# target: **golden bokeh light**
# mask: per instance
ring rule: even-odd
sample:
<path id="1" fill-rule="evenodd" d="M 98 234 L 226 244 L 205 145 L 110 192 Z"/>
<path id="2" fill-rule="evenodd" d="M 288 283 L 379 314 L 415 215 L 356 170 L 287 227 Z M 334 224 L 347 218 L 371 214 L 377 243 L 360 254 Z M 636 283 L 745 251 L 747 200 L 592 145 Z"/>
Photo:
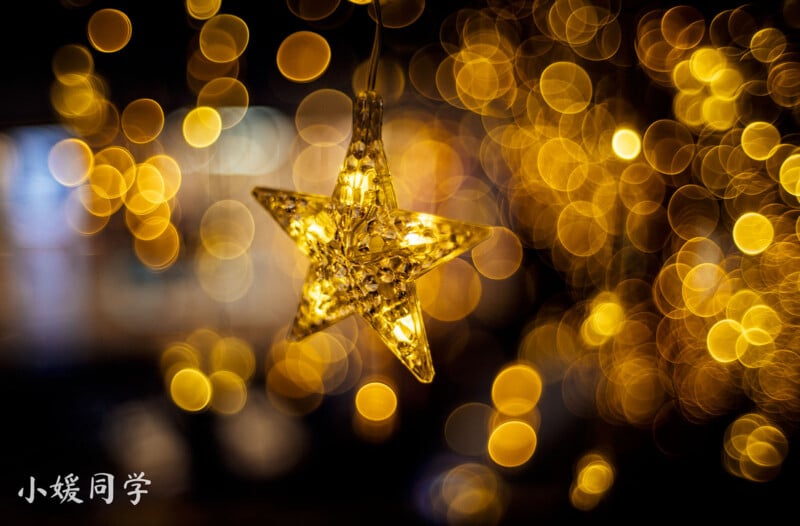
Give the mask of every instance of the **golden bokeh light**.
<path id="1" fill-rule="evenodd" d="M 155 209 L 139 214 L 130 208 L 126 208 L 125 213 L 125 222 L 130 232 L 135 238 L 147 241 L 155 239 L 164 233 L 171 223 L 172 212 L 166 201 L 157 205 Z"/>
<path id="2" fill-rule="evenodd" d="M 242 410 L 247 400 L 247 387 L 243 379 L 233 372 L 226 370 L 219 370 L 212 373 L 208 376 L 208 381 L 210 385 L 210 391 L 213 395 L 210 401 L 210 407 L 214 411 L 224 415 L 230 415 L 235 414 Z"/>
<path id="3" fill-rule="evenodd" d="M 248 381 L 255 372 L 256 360 L 251 344 L 241 338 L 230 336 L 219 338 L 211 349 L 210 360 L 210 369 L 215 372 L 224 370 L 234 373 L 243 380 Z"/>
<path id="4" fill-rule="evenodd" d="M 511 230 L 505 227 L 497 227 L 493 229 L 491 237 L 473 249 L 471 253 L 474 266 L 482 275 L 490 279 L 499 280 L 506 279 L 518 271 L 522 263 L 523 249 L 518 236 Z"/>
<path id="5" fill-rule="evenodd" d="M 606 457 L 599 453 L 591 452 L 582 456 L 575 465 L 576 475 L 570 489 L 569 499 L 572 506 L 579 510 L 589 511 L 596 507 L 611 489 L 615 481 L 615 469 Z"/>
<path id="6" fill-rule="evenodd" d="M 386 420 L 390 418 L 395 414 L 398 402 L 396 393 L 390 386 L 385 383 L 376 381 L 367 383 L 358 389 L 355 396 L 355 407 L 359 415 L 368 420 L 378 422 Z"/>
<path id="7" fill-rule="evenodd" d="M 449 447 L 458 454 L 470 456 L 478 456 L 484 452 L 488 441 L 490 426 L 494 410 L 491 406 L 481 403 L 473 402 L 461 405 L 452 411 L 447 418 L 444 428 L 445 438 Z"/>
<path id="8" fill-rule="evenodd" d="M 87 27 L 87 32 L 89 40 L 94 49 L 106 53 L 111 53 L 119 51 L 125 47 L 130 40 L 132 33 L 132 24 L 129 17 L 122 11 L 118 9 L 108 8 L 104 8 L 93 13 L 88 22 Z"/>
<path id="9" fill-rule="evenodd" d="M 200 90 L 197 96 L 197 105 L 215 108 L 220 115 L 222 129 L 231 128 L 243 120 L 249 104 L 249 96 L 247 88 L 240 80 L 230 77 L 216 77 L 205 84 Z"/>
<path id="10" fill-rule="evenodd" d="M 51 67 L 57 81 L 65 85 L 70 86 L 94 74 L 95 70 L 95 65 L 93 57 L 89 49 L 82 45 L 78 44 L 70 44 L 59 47 L 55 52 L 52 59 Z"/>
<path id="11" fill-rule="evenodd" d="M 714 359 L 725 364 L 737 360 L 736 349 L 736 343 L 742 334 L 743 329 L 740 323 L 735 320 L 726 318 L 716 322 L 708 331 L 707 338 L 707 347 L 710 354 Z"/>
<path id="12" fill-rule="evenodd" d="M 295 115 L 295 122 L 298 133 L 307 143 L 322 146 L 329 146 L 339 144 L 345 141 L 350 134 L 350 128 L 353 105 L 351 98 L 340 91 L 331 89 L 320 89 L 312 92 L 303 99 L 298 106 Z"/>
<path id="13" fill-rule="evenodd" d="M 187 59 L 186 69 L 187 85 L 193 93 L 199 93 L 206 84 L 218 78 L 237 78 L 241 68 L 239 59 L 228 62 L 215 62 L 208 59 L 200 49 L 195 49 Z"/>
<path id="14" fill-rule="evenodd" d="M 83 186 L 72 189 L 64 206 L 64 210 L 67 223 L 73 231 L 85 236 L 91 236 L 98 233 L 105 228 L 109 221 L 109 214 L 99 215 L 93 213 L 84 206 L 82 194 L 89 191 L 86 186 Z"/>
<path id="15" fill-rule="evenodd" d="M 482 292 L 482 288 L 478 274 L 472 266 L 462 259 L 457 259 L 427 273 L 417 281 L 417 290 L 423 310 L 432 317 L 439 320 L 452 322 L 466 317 L 477 307 Z"/>
<path id="16" fill-rule="evenodd" d="M 212 390 L 212 385 L 208 377 L 199 370 L 194 368 L 187 367 L 180 370 L 173 375 L 170 384 L 170 395 L 174 403 L 183 410 L 191 412 L 196 412 L 201 411 L 207 408 L 211 400 Z"/>
<path id="17" fill-rule="evenodd" d="M 193 18 L 200 20 L 207 20 L 218 14 L 223 0 L 186 0 L 185 5 L 187 13 Z"/>
<path id="18" fill-rule="evenodd" d="M 288 36 L 281 42 L 276 55 L 278 68 L 282 75 L 291 81 L 303 83 L 314 81 L 323 75 L 329 65 L 331 57 L 331 48 L 323 36 L 311 31 L 298 31 Z"/>
<path id="19" fill-rule="evenodd" d="M 518 417 L 530 412 L 536 407 L 542 392 L 543 384 L 539 373 L 530 365 L 523 363 L 519 363 L 507 366 L 497 374 L 492 384 L 491 397 L 495 408 L 500 412 L 506 415 Z"/>
<path id="20" fill-rule="evenodd" d="M 239 58 L 244 52 L 249 42 L 250 35 L 248 26 L 242 18 L 231 14 L 217 14 L 204 22 L 199 34 L 199 46 L 203 54 L 208 60 L 218 63 L 229 63 Z"/>
<path id="21" fill-rule="evenodd" d="M 766 27 L 754 32 L 750 40 L 750 49 L 754 57 L 759 61 L 765 63 L 770 63 L 777 59 L 784 53 L 787 43 L 784 33 L 779 29 L 772 27 Z"/>
<path id="22" fill-rule="evenodd" d="M 164 111 L 158 102 L 149 98 L 140 98 L 131 102 L 126 106 L 121 115 L 121 127 L 127 139 L 136 144 L 142 144 L 150 142 L 157 138 L 163 129 L 164 125 Z"/>
<path id="23" fill-rule="evenodd" d="M 733 475 L 754 482 L 767 482 L 776 478 L 780 472 L 784 461 L 789 452 L 789 444 L 786 436 L 782 430 L 774 425 L 770 419 L 758 413 L 748 413 L 740 416 L 727 427 L 723 444 L 725 455 L 723 463 L 727 471 Z"/>
<path id="24" fill-rule="evenodd" d="M 491 432 L 488 443 L 488 454 L 492 461 L 501 467 L 512 468 L 521 466 L 529 461 L 536 450 L 538 438 L 534 429 L 526 422 L 518 420 L 511 420 L 501 424 Z"/>
<path id="25" fill-rule="evenodd" d="M 441 508 L 437 507 L 435 510 L 440 520 L 453 524 L 474 523 L 497 524 L 502 516 L 506 504 L 505 500 L 503 480 L 490 468 L 482 464 L 471 462 L 465 462 L 449 469 L 442 474 L 440 483 L 432 488 L 430 497 L 434 502 L 441 503 Z"/>
<path id="26" fill-rule="evenodd" d="M 574 62 L 556 62 L 546 67 L 542 72 L 540 80 L 541 95 L 550 107 L 561 113 L 572 114 L 579 113 L 587 108 L 592 98 L 593 88 L 591 79 L 584 69 Z"/>
<path id="27" fill-rule="evenodd" d="M 641 150 L 641 138 L 637 132 L 627 128 L 620 128 L 614 132 L 612 139 L 612 146 L 615 154 L 622 159 L 627 160 L 632 160 L 637 158 Z"/>
<path id="28" fill-rule="evenodd" d="M 215 143 L 219 137 L 222 131 L 222 119 L 219 112 L 213 108 L 205 106 L 200 106 L 189 111 L 184 118 L 183 123 L 183 134 L 184 138 L 189 145 L 195 148 L 205 148 Z"/>
<path id="29" fill-rule="evenodd" d="M 148 268 L 155 271 L 161 271 L 165 270 L 175 263 L 180 252 L 181 243 L 179 234 L 174 224 L 170 223 L 166 227 L 162 233 L 151 239 L 146 239 L 134 238 L 134 250 L 139 260 Z"/>
<path id="30" fill-rule="evenodd" d="M 761 121 L 756 121 L 748 124 L 742 132 L 741 138 L 742 148 L 748 156 L 755 160 L 765 160 L 769 158 L 780 144 L 781 138 L 780 133 L 776 127 L 770 123 Z"/>
<path id="31" fill-rule="evenodd" d="M 216 301 L 224 303 L 231 303 L 241 299 L 251 290 L 255 274 L 252 257 L 246 252 L 241 252 L 238 256 L 232 257 L 220 258 L 206 250 L 202 245 L 196 252 L 194 263 L 195 273 L 203 291 Z"/>
<path id="32" fill-rule="evenodd" d="M 239 257 L 249 249 L 254 237 L 255 231 L 254 221 L 250 211 L 241 201 L 228 199 L 215 202 L 203 214 L 200 224 L 200 235 L 201 241 L 206 251 L 215 257 L 222 259 L 233 259 Z"/>
<path id="33" fill-rule="evenodd" d="M 747 212 L 737 218 L 732 230 L 733 239 L 739 249 L 744 253 L 748 255 L 756 255 L 765 251 L 773 241 L 774 237 L 774 227 L 768 218 L 756 212 Z"/>

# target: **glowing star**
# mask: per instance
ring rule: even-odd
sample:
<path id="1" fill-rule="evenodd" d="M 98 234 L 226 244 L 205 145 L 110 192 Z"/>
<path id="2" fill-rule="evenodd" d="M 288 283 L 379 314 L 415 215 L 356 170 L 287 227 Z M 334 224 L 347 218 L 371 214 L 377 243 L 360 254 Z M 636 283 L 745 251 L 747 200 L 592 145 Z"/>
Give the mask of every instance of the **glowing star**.
<path id="1" fill-rule="evenodd" d="M 253 194 L 310 259 L 310 265 L 290 337 L 297 341 L 354 314 L 359 314 L 374 328 L 384 343 L 421 382 L 432 382 L 434 372 L 421 309 L 414 281 L 428 271 L 456 257 L 490 236 L 491 228 L 397 208 L 397 203 L 381 140 L 382 100 L 375 91 L 359 93 L 354 102 L 352 138 L 331 197 L 260 187 L 253 188 Z"/>

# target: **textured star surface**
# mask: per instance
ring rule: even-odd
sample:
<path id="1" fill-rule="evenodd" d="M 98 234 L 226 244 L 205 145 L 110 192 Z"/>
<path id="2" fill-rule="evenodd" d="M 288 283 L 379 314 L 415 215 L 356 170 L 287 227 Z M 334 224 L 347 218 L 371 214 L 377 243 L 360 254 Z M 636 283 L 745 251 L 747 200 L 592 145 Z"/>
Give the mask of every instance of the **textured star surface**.
<path id="1" fill-rule="evenodd" d="M 427 383 L 433 380 L 434 371 L 420 304 L 416 291 L 415 280 L 432 269 L 460 255 L 488 237 L 492 228 L 398 208 L 381 140 L 382 101 L 375 92 L 362 92 L 355 98 L 353 131 L 350 144 L 331 197 L 256 186 L 253 195 L 295 242 L 310 262 L 290 337 L 298 341 L 353 314 L 359 314 L 377 333 L 387 346 L 418 380 Z"/>

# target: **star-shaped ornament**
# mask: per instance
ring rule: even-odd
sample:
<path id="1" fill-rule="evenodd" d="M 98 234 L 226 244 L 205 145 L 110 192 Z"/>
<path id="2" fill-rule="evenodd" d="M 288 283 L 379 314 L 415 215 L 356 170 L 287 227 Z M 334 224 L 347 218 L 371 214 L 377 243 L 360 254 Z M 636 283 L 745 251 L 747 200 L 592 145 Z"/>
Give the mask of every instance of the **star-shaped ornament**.
<path id="1" fill-rule="evenodd" d="M 252 193 L 311 260 L 290 335 L 291 340 L 300 340 L 353 314 L 359 314 L 377 332 L 381 339 L 418 380 L 425 383 L 432 382 L 434 371 L 421 308 L 414 281 L 432 269 L 456 257 L 489 237 L 492 228 L 431 215 L 399 209 L 381 140 L 382 99 L 375 91 L 359 93 L 354 102 L 352 136 L 332 197 L 255 186 Z"/>

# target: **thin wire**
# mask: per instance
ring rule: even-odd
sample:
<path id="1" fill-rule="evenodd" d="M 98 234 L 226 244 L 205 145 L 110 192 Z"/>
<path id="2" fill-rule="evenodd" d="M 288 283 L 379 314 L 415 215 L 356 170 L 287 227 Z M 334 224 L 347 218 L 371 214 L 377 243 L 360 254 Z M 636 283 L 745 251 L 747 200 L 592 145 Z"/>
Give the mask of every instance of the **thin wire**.
<path id="1" fill-rule="evenodd" d="M 376 17 L 376 27 L 372 50 L 370 58 L 368 85 L 368 91 L 374 91 L 376 83 L 378 63 L 382 44 L 382 25 L 383 27 L 380 5 L 380 0 L 373 0 L 373 5 Z"/>

